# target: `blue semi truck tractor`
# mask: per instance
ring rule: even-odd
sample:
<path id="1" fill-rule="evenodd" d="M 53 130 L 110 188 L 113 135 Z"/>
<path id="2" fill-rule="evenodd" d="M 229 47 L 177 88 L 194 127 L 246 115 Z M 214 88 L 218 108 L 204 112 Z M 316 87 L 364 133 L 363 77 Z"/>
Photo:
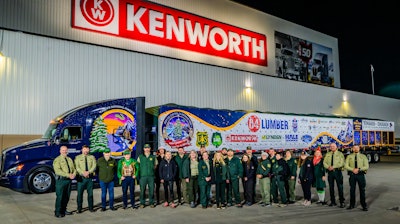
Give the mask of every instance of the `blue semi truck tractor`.
<path id="1" fill-rule="evenodd" d="M 59 154 L 59 149 L 62 144 L 68 146 L 68 155 L 73 158 L 81 153 L 81 149 L 83 145 L 89 145 L 92 153 L 98 158 L 106 148 L 111 149 L 112 156 L 118 157 L 122 155 L 122 151 L 128 149 L 132 151 L 132 155 L 135 156 L 136 150 L 140 151 L 141 147 L 144 143 L 145 121 L 145 97 L 132 98 L 115 99 L 86 104 L 70 110 L 52 119 L 47 130 L 41 138 L 8 148 L 4 150 L 1 155 L 1 179 L 0 181 L 1 185 L 19 191 L 29 193 L 43 193 L 53 191 L 55 183 L 55 175 L 52 166 L 53 161 Z"/>

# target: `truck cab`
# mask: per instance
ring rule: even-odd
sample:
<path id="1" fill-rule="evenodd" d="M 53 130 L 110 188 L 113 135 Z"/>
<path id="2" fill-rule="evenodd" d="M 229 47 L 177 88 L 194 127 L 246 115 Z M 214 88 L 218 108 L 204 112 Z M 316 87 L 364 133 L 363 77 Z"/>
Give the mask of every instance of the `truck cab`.
<path id="1" fill-rule="evenodd" d="M 68 111 L 52 119 L 47 129 L 42 138 L 31 141 L 5 149 L 2 153 L 0 162 L 1 172 L 0 184 L 18 191 L 29 193 L 43 193 L 53 191 L 55 184 L 55 175 L 52 165 L 54 160 L 59 154 L 60 146 L 65 145 L 68 149 L 68 156 L 73 159 L 81 153 L 81 149 L 83 145 L 89 145 L 91 152 L 97 159 L 101 156 L 103 151 L 107 148 L 111 149 L 112 156 L 117 158 L 121 156 L 123 151 L 127 149 L 132 150 L 132 156 L 136 155 L 136 146 L 138 143 L 142 144 L 144 134 L 137 129 L 137 125 L 144 126 L 144 97 L 130 98 L 110 100 L 86 104 Z M 73 184 L 77 183 L 74 179 Z"/>

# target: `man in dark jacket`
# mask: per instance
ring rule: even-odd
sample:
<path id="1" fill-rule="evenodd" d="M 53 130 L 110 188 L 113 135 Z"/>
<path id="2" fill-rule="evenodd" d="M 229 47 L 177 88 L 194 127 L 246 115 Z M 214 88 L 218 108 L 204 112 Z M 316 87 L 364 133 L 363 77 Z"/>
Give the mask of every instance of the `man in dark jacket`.
<path id="1" fill-rule="evenodd" d="M 188 157 L 187 153 L 186 155 L 185 152 L 185 151 L 183 147 L 179 147 L 178 149 L 178 153 L 174 158 L 175 161 L 177 165 L 178 169 L 176 177 L 177 194 L 178 198 L 178 203 L 183 204 L 184 202 L 189 203 L 188 193 L 187 192 L 186 187 L 186 183 L 184 178 L 183 177 L 183 163 Z M 183 197 L 183 202 L 182 199 L 182 195 Z"/>
<path id="2" fill-rule="evenodd" d="M 247 146 L 246 151 L 246 153 L 249 157 L 251 161 L 255 168 L 256 170 L 258 166 L 258 160 L 257 156 L 254 155 L 252 150 L 251 146 Z M 252 194 L 252 199 L 249 204 L 248 202 L 247 204 L 250 205 L 255 203 L 255 197 L 256 181 L 253 181 L 252 184 L 253 189 Z M 255 171 L 252 175 L 253 180 L 255 180 Z"/>
<path id="3" fill-rule="evenodd" d="M 228 154 L 226 159 L 225 162 L 227 166 L 228 180 L 228 186 L 229 184 L 227 196 L 228 207 L 233 204 L 232 203 L 232 196 L 234 197 L 236 206 L 240 208 L 241 206 L 242 208 L 241 201 L 239 190 L 239 181 L 243 176 L 243 167 L 239 158 L 235 156 L 233 151 L 232 149 L 228 149 Z"/>
<path id="4" fill-rule="evenodd" d="M 101 200 L 102 206 L 101 211 L 105 211 L 106 209 L 106 198 L 107 192 L 108 190 L 109 198 L 109 206 L 110 210 L 117 210 L 114 206 L 114 178 L 117 168 L 117 163 L 115 159 L 111 157 L 110 149 L 106 149 L 103 154 L 103 157 L 99 158 L 97 162 L 97 166 L 98 172 L 99 182 L 101 189 Z"/>
<path id="5" fill-rule="evenodd" d="M 160 164 L 159 165 L 159 173 L 160 183 L 163 184 L 164 188 L 165 201 L 163 206 L 166 207 L 170 206 L 171 208 L 175 208 L 176 206 L 174 203 L 174 191 L 173 189 L 174 181 L 176 177 L 177 169 L 178 169 L 176 164 L 174 160 L 172 160 L 172 156 L 170 151 L 165 152 L 165 159 L 161 160 Z"/>
<path id="6" fill-rule="evenodd" d="M 276 162 L 273 164 L 272 169 L 272 174 L 271 185 L 278 189 L 280 197 L 281 197 L 281 204 L 279 204 L 280 207 L 284 207 L 287 206 L 287 200 L 285 188 L 285 179 L 287 175 L 288 171 L 287 165 L 285 160 L 283 159 L 282 158 L 282 153 L 277 153 L 276 156 Z M 274 192 L 271 192 L 274 204 L 275 203 L 279 203 L 277 191 Z"/>

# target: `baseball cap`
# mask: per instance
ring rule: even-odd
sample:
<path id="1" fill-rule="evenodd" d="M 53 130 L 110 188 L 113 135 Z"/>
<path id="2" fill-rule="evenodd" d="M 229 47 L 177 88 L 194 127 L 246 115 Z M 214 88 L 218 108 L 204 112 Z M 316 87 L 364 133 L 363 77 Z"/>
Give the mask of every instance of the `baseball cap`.
<path id="1" fill-rule="evenodd" d="M 125 150 L 124 152 L 123 150 L 123 155 L 130 155 L 131 153 L 131 151 L 129 150 Z"/>
<path id="2" fill-rule="evenodd" d="M 104 150 L 104 153 L 110 153 L 111 151 L 111 150 L 107 148 L 107 149 Z"/>
<path id="3" fill-rule="evenodd" d="M 144 144 L 143 148 L 151 148 L 150 144 Z"/>
<path id="4" fill-rule="evenodd" d="M 252 150 L 252 147 L 251 146 L 247 146 L 246 149 L 247 150 Z"/>
<path id="5" fill-rule="evenodd" d="M 304 150 L 301 152 L 301 155 L 304 155 L 309 156 L 308 152 Z"/>

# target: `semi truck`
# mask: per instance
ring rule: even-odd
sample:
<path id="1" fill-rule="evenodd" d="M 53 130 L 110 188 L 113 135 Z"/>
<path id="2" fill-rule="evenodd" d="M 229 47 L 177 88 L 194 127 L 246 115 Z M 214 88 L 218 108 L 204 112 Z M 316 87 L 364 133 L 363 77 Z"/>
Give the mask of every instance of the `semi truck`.
<path id="1" fill-rule="evenodd" d="M 348 154 L 352 145 L 359 144 L 371 162 L 378 162 L 381 154 L 389 154 L 394 145 L 394 122 L 371 119 L 331 116 L 274 113 L 240 110 L 230 110 L 192 107 L 173 104 L 167 104 L 149 108 L 145 108 L 145 97 L 113 99 L 83 105 L 72 109 L 52 119 L 42 138 L 13 146 L 3 150 L 0 160 L 0 185 L 19 191 L 29 193 L 43 193 L 53 191 L 55 183 L 55 175 L 52 166 L 53 161 L 59 154 L 60 145 L 66 145 L 68 149 L 68 155 L 73 158 L 81 153 L 82 145 L 89 145 L 92 154 L 99 158 L 106 149 L 111 149 L 111 155 L 117 159 L 121 157 L 123 151 L 130 150 L 134 158 L 141 153 L 144 143 L 151 144 L 153 150 L 163 145 L 167 150 L 174 152 L 180 147 L 184 147 L 186 151 L 198 149 L 200 145 L 205 145 L 208 151 L 216 151 L 225 147 L 233 149 L 238 152 L 243 151 L 247 146 L 251 146 L 255 153 L 268 149 L 273 149 L 282 151 L 290 149 L 296 152 L 318 148 L 326 149 L 331 142 L 336 143 L 342 151 Z"/>

